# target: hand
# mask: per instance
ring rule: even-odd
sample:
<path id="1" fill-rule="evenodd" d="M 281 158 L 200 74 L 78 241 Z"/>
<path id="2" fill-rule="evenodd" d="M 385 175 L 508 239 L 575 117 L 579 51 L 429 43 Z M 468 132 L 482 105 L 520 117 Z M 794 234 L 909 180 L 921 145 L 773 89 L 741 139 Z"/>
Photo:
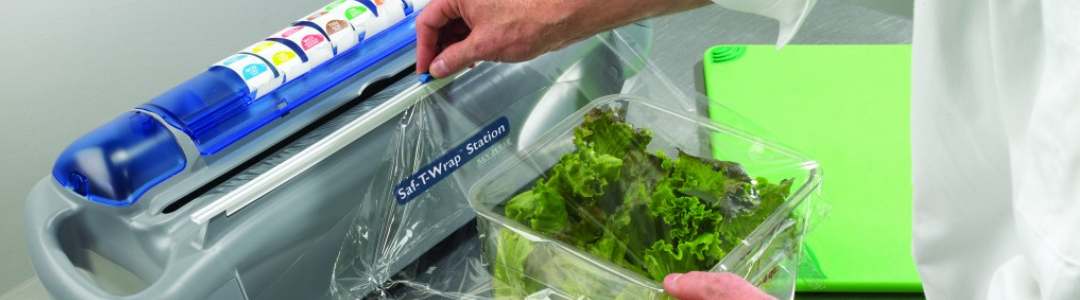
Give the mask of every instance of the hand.
<path id="1" fill-rule="evenodd" d="M 671 274 L 666 277 L 663 283 L 665 291 L 676 298 L 683 300 L 723 300 L 727 299 L 750 300 L 776 300 L 742 278 L 732 273 L 721 273 L 692 272 L 685 274 Z"/>
<path id="2" fill-rule="evenodd" d="M 481 61 L 518 62 L 529 60 L 547 52 L 563 48 L 573 43 L 632 22 L 659 15 L 671 13 L 707 5 L 710 0 L 469 0 L 433 0 L 423 10 L 417 20 L 417 73 L 430 73 L 437 78 L 449 76 Z"/>

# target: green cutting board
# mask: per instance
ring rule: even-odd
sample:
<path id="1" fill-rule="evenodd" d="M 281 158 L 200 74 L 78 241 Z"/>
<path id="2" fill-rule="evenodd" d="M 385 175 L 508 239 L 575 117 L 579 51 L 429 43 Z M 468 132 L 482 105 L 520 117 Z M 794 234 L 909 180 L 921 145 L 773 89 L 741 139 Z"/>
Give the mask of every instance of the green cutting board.
<path id="1" fill-rule="evenodd" d="M 921 292 L 921 286 L 911 253 L 911 166 L 909 116 L 911 45 L 791 45 L 777 52 L 772 45 L 754 46 L 718 46 L 705 53 L 703 61 L 707 95 L 713 100 L 759 125 L 785 144 L 818 161 L 824 172 L 822 188 L 830 211 L 813 226 L 804 243 L 807 256 L 799 271 L 798 290 L 832 292 Z M 709 109 L 711 117 L 719 120 L 721 111 L 715 105 Z"/>

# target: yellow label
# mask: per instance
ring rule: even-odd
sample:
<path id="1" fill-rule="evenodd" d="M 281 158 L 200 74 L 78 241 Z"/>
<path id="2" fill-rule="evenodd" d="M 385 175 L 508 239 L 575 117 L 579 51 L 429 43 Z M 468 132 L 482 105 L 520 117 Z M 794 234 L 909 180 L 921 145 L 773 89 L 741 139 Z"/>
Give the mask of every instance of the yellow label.
<path id="1" fill-rule="evenodd" d="M 273 55 L 273 62 L 275 66 L 279 66 L 284 63 L 296 57 L 295 53 L 291 51 L 281 51 Z"/>
<path id="2" fill-rule="evenodd" d="M 274 45 L 276 43 L 274 42 L 266 42 L 259 44 L 253 48 L 252 52 L 259 52 Z"/>

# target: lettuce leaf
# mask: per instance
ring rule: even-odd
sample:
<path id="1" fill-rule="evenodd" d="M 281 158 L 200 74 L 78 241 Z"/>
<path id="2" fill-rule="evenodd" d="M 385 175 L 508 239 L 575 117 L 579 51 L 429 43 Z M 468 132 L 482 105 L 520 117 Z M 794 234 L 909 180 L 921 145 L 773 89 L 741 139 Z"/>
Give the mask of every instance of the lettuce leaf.
<path id="1" fill-rule="evenodd" d="M 652 133 L 646 129 L 636 128 L 624 122 L 624 117 L 621 111 L 594 109 L 585 114 L 583 123 L 575 128 L 574 137 L 574 144 L 578 149 L 593 148 L 596 152 L 619 158 L 625 157 L 628 152 L 635 150 L 644 151 L 646 147 L 651 141 Z"/>
<path id="2" fill-rule="evenodd" d="M 493 292 L 496 299 L 524 299 L 529 292 L 538 288 L 533 282 L 528 280 L 523 272 L 526 268 L 526 260 L 536 247 L 534 243 L 523 236 L 508 229 L 501 229 L 499 233 L 496 249 L 496 264 L 493 264 Z"/>

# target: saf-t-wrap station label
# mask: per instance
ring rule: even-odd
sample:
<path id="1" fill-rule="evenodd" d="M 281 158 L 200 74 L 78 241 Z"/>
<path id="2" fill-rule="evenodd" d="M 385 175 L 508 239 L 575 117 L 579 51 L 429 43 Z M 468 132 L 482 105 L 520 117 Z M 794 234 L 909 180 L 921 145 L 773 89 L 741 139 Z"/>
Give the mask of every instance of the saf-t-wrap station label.
<path id="1" fill-rule="evenodd" d="M 505 138 L 510 132 L 510 125 L 506 117 L 501 117 L 461 144 L 453 148 L 441 157 L 420 169 L 397 185 L 393 193 L 398 203 L 402 205 L 406 204 L 442 180 L 448 177 L 464 164 L 477 157 L 486 150 Z"/>

